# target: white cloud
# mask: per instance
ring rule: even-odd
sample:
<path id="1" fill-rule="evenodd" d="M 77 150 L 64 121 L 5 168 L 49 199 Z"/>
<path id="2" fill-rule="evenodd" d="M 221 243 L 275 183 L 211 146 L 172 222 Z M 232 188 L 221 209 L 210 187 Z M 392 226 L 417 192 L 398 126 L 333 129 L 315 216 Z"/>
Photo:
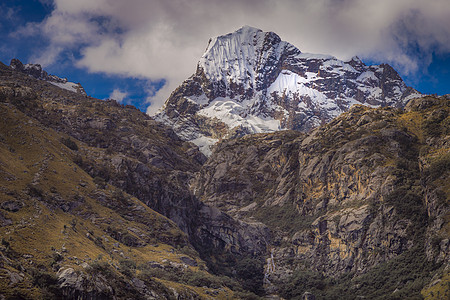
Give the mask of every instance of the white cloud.
<path id="1" fill-rule="evenodd" d="M 188 0 L 97 0 L 55 0 L 54 12 L 40 24 L 28 25 L 30 32 L 38 28 L 50 41 L 50 46 L 36 56 L 36 62 L 45 65 L 57 60 L 62 51 L 73 48 L 81 49 L 82 57 L 75 63 L 93 72 L 101 72 L 154 80 L 166 79 L 166 86 L 148 99 L 154 104 L 148 111 L 153 112 L 160 106 L 175 87 L 194 72 L 196 63 L 202 54 L 210 37 L 232 32 L 245 24 L 278 33 L 282 39 L 290 42 L 304 52 L 331 54 L 345 60 L 355 55 L 363 58 L 392 64 L 403 74 L 410 74 L 427 67 L 430 61 L 432 52 L 450 52 L 450 7 L 447 0 L 377 0 L 246 0 Z"/>
<path id="2" fill-rule="evenodd" d="M 158 111 L 164 104 L 164 103 L 170 95 L 182 82 L 181 78 L 180 80 L 168 80 L 163 87 L 156 92 L 150 93 L 146 101 L 152 104 L 147 108 L 147 113 L 150 115 L 155 115 Z"/>
<path id="3" fill-rule="evenodd" d="M 128 93 L 126 92 L 121 91 L 118 89 L 114 89 L 112 93 L 110 94 L 108 98 L 111 99 L 113 99 L 119 102 L 119 103 L 123 102 L 123 101 L 128 95 Z"/>

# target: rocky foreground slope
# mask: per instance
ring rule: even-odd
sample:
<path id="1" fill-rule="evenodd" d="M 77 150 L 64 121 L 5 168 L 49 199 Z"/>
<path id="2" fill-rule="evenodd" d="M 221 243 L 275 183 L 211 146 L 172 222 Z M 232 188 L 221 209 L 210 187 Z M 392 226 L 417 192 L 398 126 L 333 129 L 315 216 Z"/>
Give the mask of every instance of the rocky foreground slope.
<path id="1" fill-rule="evenodd" d="M 101 101 L 56 86 L 0 64 L 0 177 L 0 227 L 1 244 L 0 269 L 1 275 L 0 294 L 7 298 L 45 299 L 63 297 L 70 299 L 174 299 L 229 297 L 247 288 L 230 277 L 225 280 L 208 273 L 206 264 L 195 249 L 201 250 L 202 258 L 212 260 L 227 254 L 236 278 L 240 276 L 236 259 L 265 253 L 265 244 L 261 240 L 269 234 L 265 227 L 255 222 L 251 224 L 239 221 L 199 201 L 189 192 L 188 183 L 193 174 L 200 169 L 205 158 L 194 145 L 178 138 L 170 128 L 156 122 L 133 107 L 120 105 L 114 101 Z"/>
<path id="2" fill-rule="evenodd" d="M 345 62 L 332 56 L 304 53 L 290 43 L 281 40 L 277 34 L 245 26 L 235 32 L 210 39 L 206 51 L 200 59 L 195 73 L 173 92 L 165 104 L 157 119 L 173 127 L 179 136 L 198 145 L 203 152 L 210 155 L 210 147 L 220 139 L 256 133 L 272 132 L 284 129 L 306 131 L 328 122 L 347 110 L 354 104 L 362 104 L 370 106 L 384 106 L 403 107 L 409 99 L 419 96 L 418 92 L 406 85 L 396 71 L 387 64 L 367 66 L 357 57 Z"/>

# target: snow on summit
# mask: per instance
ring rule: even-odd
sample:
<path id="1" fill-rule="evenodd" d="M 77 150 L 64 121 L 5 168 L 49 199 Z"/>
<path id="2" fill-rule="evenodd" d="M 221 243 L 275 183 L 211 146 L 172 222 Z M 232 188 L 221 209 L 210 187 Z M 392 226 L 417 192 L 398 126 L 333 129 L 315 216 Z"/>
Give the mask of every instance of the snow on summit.
<path id="1" fill-rule="evenodd" d="M 352 104 L 361 104 L 373 106 L 404 106 L 408 100 L 419 95 L 417 91 L 407 86 L 393 68 L 388 65 L 366 66 L 357 56 L 346 62 L 329 55 L 303 53 L 290 43 L 281 40 L 277 34 L 248 26 L 245 26 L 232 33 L 210 39 L 207 48 L 198 63 L 196 72 L 171 94 L 157 118 L 173 127 L 181 137 L 197 144 L 204 153 L 211 154 L 211 145 L 221 139 L 241 136 L 247 134 L 266 132 L 288 129 L 307 131 L 329 121 L 349 109 Z"/>
<path id="2" fill-rule="evenodd" d="M 208 79 L 216 81 L 223 80 L 236 82 L 243 81 L 249 85 L 254 82 L 257 76 L 256 72 L 261 66 L 261 62 L 267 59 L 270 55 L 275 56 L 275 59 L 279 59 L 283 49 L 287 44 L 281 41 L 267 51 L 262 51 L 266 37 L 266 34 L 262 30 L 246 26 L 233 33 L 223 36 L 217 37 L 211 40 L 205 53 L 201 58 L 198 65 L 204 70 Z"/>

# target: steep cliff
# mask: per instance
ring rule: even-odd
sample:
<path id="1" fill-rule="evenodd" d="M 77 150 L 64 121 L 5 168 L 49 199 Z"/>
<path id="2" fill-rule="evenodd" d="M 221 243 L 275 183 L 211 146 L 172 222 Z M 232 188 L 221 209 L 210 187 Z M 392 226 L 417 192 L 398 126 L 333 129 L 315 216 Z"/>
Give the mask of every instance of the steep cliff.
<path id="1" fill-rule="evenodd" d="M 430 283 L 433 272 L 446 280 L 438 281 L 447 296 L 449 248 L 449 130 L 449 98 L 427 97 L 410 101 L 404 111 L 392 108 L 374 109 L 362 106 L 354 106 L 340 117 L 308 134 L 287 131 L 270 134 L 258 134 L 224 141 L 216 146 L 211 157 L 202 168 L 193 186 L 196 195 L 206 203 L 215 206 L 237 218 L 263 222 L 274 232 L 267 267 L 267 289 L 282 286 L 281 292 L 290 298 L 310 287 L 324 297 L 331 297 L 339 284 L 325 281 L 328 276 L 340 282 L 343 277 L 353 278 L 342 297 L 361 296 L 374 297 L 395 292 L 397 296 L 418 295 L 426 283 Z M 361 289 L 361 284 L 370 284 L 380 268 L 387 268 L 397 262 L 403 263 L 397 271 L 400 282 L 392 282 L 386 278 L 376 287 Z M 298 287 L 287 287 L 285 282 L 300 280 L 300 273 L 317 279 L 317 285 Z M 422 265 L 423 261 L 428 261 L 428 268 Z M 394 276 L 390 270 L 385 276 Z M 409 273 L 417 267 L 413 276 Z"/>

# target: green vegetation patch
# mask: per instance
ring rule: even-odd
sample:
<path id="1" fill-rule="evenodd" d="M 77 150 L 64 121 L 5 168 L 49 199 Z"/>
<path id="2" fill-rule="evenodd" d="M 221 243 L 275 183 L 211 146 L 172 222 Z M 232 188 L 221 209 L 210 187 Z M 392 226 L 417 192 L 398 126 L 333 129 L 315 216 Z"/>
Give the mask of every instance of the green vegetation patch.
<path id="1" fill-rule="evenodd" d="M 306 292 L 310 292 L 316 296 L 316 299 L 386 299 L 422 299 L 421 292 L 423 288 L 431 279 L 433 273 L 439 266 L 432 262 L 427 260 L 423 246 L 416 246 L 411 249 L 388 261 L 380 264 L 374 267 L 365 274 L 361 275 L 356 275 L 353 273 L 348 273 L 338 278 L 327 277 L 320 273 L 303 269 L 295 271 L 287 281 L 279 287 L 280 295 L 287 299 L 302 299 L 302 295 Z"/>

